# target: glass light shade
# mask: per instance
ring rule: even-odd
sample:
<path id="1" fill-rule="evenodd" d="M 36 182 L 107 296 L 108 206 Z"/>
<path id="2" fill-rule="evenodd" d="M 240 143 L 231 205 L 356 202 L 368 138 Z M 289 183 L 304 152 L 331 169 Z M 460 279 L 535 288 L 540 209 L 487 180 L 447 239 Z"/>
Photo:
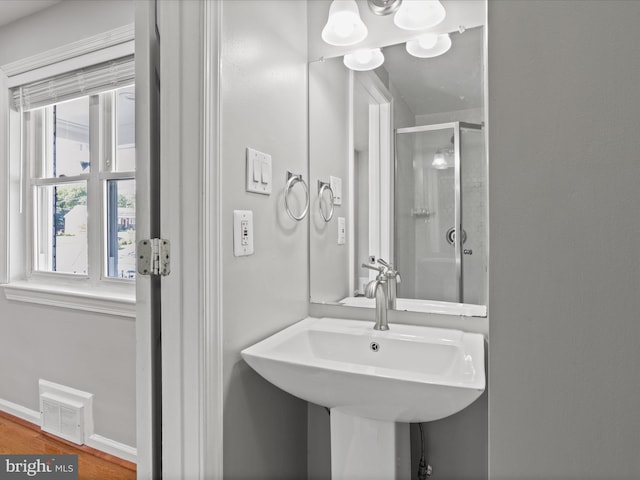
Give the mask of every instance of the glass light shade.
<path id="1" fill-rule="evenodd" d="M 344 63 L 349 69 L 359 71 L 365 71 L 372 70 L 381 66 L 384 62 L 384 56 L 380 48 L 376 48 L 374 49 L 365 49 L 356 51 L 350 54 L 345 55 L 343 61 Z"/>
<path id="2" fill-rule="evenodd" d="M 449 34 L 441 34 L 436 36 L 436 41 L 433 42 L 433 34 L 426 34 L 415 39 L 411 40 L 406 43 L 406 49 L 408 53 L 416 57 L 423 58 L 432 58 L 444 54 L 451 48 L 452 44 Z M 430 48 L 429 45 L 433 45 Z"/>
<path id="3" fill-rule="evenodd" d="M 367 27 L 362 21 L 359 15 L 358 7 L 355 0 L 333 0 L 330 7 L 328 19 L 326 24 L 322 31 L 321 37 L 326 43 L 336 46 L 347 46 L 354 45 L 365 39 L 368 33 Z"/>
<path id="4" fill-rule="evenodd" d="M 432 33 L 426 33 L 417 38 L 418 44 L 422 49 L 429 50 L 435 47 L 438 41 L 438 34 Z"/>
<path id="5" fill-rule="evenodd" d="M 440 150 L 437 150 L 434 156 L 431 166 L 436 169 L 443 170 L 441 169 L 446 169 L 450 167 L 449 163 L 447 161 L 446 155 L 444 151 L 439 149 Z"/>
<path id="6" fill-rule="evenodd" d="M 423 30 L 437 25 L 443 21 L 447 13 L 439 0 L 404 0 L 394 17 L 394 24 L 400 28 L 407 30 Z"/>

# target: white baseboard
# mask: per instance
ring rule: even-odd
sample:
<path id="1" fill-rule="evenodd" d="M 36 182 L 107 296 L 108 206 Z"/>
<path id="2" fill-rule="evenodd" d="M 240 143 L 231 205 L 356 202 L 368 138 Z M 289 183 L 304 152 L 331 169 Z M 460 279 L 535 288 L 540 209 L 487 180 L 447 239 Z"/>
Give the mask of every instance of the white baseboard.
<path id="1" fill-rule="evenodd" d="M 6 400 L 0 399 L 0 411 L 4 412 L 34 424 L 40 426 L 40 412 L 38 411 L 32 410 L 22 406 Z"/>
<path id="2" fill-rule="evenodd" d="M 86 445 L 95 449 L 134 463 L 137 461 L 137 449 L 127 445 L 102 436 L 97 434 L 92 434 L 85 442 Z"/>
<path id="3" fill-rule="evenodd" d="M 85 445 L 100 451 L 131 462 L 136 464 L 137 458 L 137 449 L 133 447 L 124 444 L 97 434 L 92 434 L 85 440 Z M 22 406 L 6 400 L 0 399 L 0 411 L 4 412 L 31 423 L 40 427 L 40 412 Z"/>

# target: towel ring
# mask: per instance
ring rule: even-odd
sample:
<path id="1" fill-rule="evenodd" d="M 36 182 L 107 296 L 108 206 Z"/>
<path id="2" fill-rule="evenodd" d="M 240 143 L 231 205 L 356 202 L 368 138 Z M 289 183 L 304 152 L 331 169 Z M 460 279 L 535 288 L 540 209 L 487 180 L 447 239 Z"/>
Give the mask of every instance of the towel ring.
<path id="1" fill-rule="evenodd" d="M 285 209 L 288 215 L 294 220 L 299 221 L 303 219 L 308 212 L 309 206 L 309 191 L 307 185 L 300 174 L 294 174 L 287 170 L 286 177 L 286 184 L 284 190 L 284 195 Z M 291 210 L 288 203 L 288 196 L 293 186 L 298 183 L 301 183 L 305 191 L 305 195 L 306 201 L 304 209 L 302 213 L 298 216 L 294 215 Z"/>
<path id="2" fill-rule="evenodd" d="M 332 218 L 334 213 L 334 195 L 331 187 L 329 183 L 318 180 L 318 185 L 319 207 L 320 213 L 322 217 L 325 222 L 329 222 Z M 328 216 L 325 216 L 324 212 L 322 208 L 322 204 L 323 196 L 325 191 L 329 191 L 330 203 L 330 210 Z"/>

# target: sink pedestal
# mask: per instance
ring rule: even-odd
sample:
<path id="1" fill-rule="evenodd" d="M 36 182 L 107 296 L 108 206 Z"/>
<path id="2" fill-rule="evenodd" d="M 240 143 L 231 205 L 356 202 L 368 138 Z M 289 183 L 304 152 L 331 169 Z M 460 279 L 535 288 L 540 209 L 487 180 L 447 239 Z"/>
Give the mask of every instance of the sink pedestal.
<path id="1" fill-rule="evenodd" d="M 331 430 L 331 460 L 332 480 L 411 480 L 410 440 L 409 424 L 367 419 L 346 414 L 334 408 L 331 412 L 330 424 Z"/>

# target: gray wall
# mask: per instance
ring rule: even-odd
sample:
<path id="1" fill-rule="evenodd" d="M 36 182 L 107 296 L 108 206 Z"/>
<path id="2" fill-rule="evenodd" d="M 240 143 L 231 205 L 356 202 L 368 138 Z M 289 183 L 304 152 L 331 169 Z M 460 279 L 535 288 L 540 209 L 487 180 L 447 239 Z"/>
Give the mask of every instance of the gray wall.
<path id="1" fill-rule="evenodd" d="M 288 1 L 231 1 L 222 2 L 221 124 L 223 192 L 222 201 L 224 376 L 224 480 L 245 479 L 298 479 L 306 477 L 307 404 L 276 388 L 248 367 L 239 354 L 242 349 L 305 317 L 308 313 L 308 219 L 297 223 L 286 216 L 282 195 L 286 169 L 301 174 L 307 179 L 306 2 Z M 273 161 L 273 194 L 266 196 L 245 192 L 245 150 L 247 146 L 271 154 Z M 255 255 L 234 258 L 232 246 L 232 221 L 234 209 L 248 209 L 254 211 Z"/>
<path id="2" fill-rule="evenodd" d="M 91 36 L 129 24 L 134 24 L 134 5 L 132 0 L 65 0 L 60 3 L 6 25 L 0 28 L 0 66 L 8 63 L 48 50 L 75 42 Z"/>
<path id="3" fill-rule="evenodd" d="M 131 446 L 136 446 L 135 411 L 135 319 L 53 308 L 7 301 L 4 292 L 0 291 L 0 399 L 17 404 L 35 411 L 39 411 L 38 379 L 43 379 L 95 394 L 93 404 L 95 433 Z"/>
<path id="4" fill-rule="evenodd" d="M 640 233 L 640 138 L 638 134 L 640 59 L 640 1 L 489 1 L 490 243 L 490 333 L 489 462 L 491 479 L 639 479 L 640 406 L 640 317 L 637 306 L 640 275 L 638 240 Z"/>
<path id="5" fill-rule="evenodd" d="M 94 394 L 94 417 L 95 433 L 131 446 L 136 446 L 135 413 L 135 319 L 39 306 L 5 300 L 4 292 L 0 290 L 0 398 L 33 410 L 39 411 L 38 382 L 40 378 L 59 383 Z M 0 65 L 29 56 L 121 26 L 133 23 L 133 3 L 128 1 L 106 1 L 84 2 L 71 0 L 63 2 L 40 12 L 0 28 Z"/>

